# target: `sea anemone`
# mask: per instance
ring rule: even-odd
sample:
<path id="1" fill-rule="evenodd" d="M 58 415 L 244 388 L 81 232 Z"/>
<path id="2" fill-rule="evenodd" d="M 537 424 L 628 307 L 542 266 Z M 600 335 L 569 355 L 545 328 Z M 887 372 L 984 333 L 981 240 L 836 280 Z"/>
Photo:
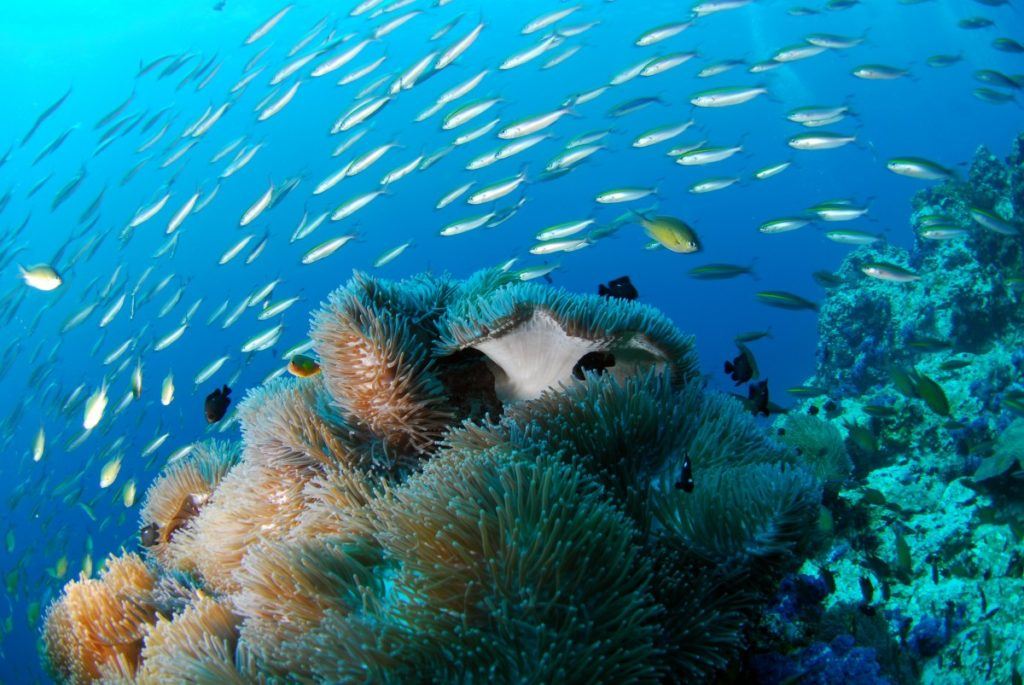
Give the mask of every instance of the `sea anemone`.
<path id="1" fill-rule="evenodd" d="M 243 589 L 233 596 L 233 603 L 243 618 L 242 635 L 247 645 L 257 653 L 262 661 L 284 676 L 308 672 L 304 657 L 287 646 L 303 637 L 322 622 L 328 612 L 345 615 L 357 612 L 372 602 L 367 598 L 383 594 L 383 580 L 374 570 L 383 560 L 382 550 L 372 541 L 322 537 L 296 541 L 268 543 L 260 546 L 247 555 L 238 576 Z"/>
<path id="2" fill-rule="evenodd" d="M 807 547 L 818 516 L 821 498 L 820 485 L 812 475 L 802 468 L 777 464 L 750 464 L 741 466 L 716 468 L 703 474 L 693 492 L 687 493 L 665 484 L 656 495 L 655 513 L 666 534 L 666 539 L 678 545 L 697 558 L 722 569 L 741 569 L 782 567 Z"/>
<path id="3" fill-rule="evenodd" d="M 251 461 L 274 469 L 295 469 L 312 474 L 340 465 L 351 467 L 359 466 L 362 455 L 355 445 L 356 433 L 332 407 L 320 376 L 305 379 L 279 378 L 250 392 L 239 406 L 238 413 L 244 442 Z"/>
<path id="4" fill-rule="evenodd" d="M 292 530 L 289 537 L 296 539 L 324 536 L 341 536 L 359 538 L 369 536 L 374 531 L 370 504 L 389 490 L 389 481 L 382 477 L 359 469 L 337 468 L 313 479 L 305 486 L 304 495 L 308 503 L 301 515 L 296 527 Z"/>
<path id="5" fill-rule="evenodd" d="M 650 487 L 668 457 L 681 449 L 688 436 L 678 429 L 691 407 L 680 398 L 667 373 L 652 371 L 620 380 L 612 375 L 587 372 L 583 380 L 559 390 L 548 389 L 538 399 L 509 404 L 501 423 L 509 437 L 508 442 L 518 448 L 531 447 L 549 454 L 559 454 L 593 474 L 642 529 L 646 530 L 650 517 L 647 508 Z"/>
<path id="6" fill-rule="evenodd" d="M 143 666 L 139 672 L 137 682 L 142 685 L 176 682 L 203 683 L 220 683 L 242 685 L 253 681 L 236 668 L 235 655 L 238 639 L 238 618 L 226 604 L 202 595 L 172 619 L 161 618 L 149 629 L 142 652 Z"/>
<path id="7" fill-rule="evenodd" d="M 152 572 L 134 555 L 115 563 L 100 580 L 71 583 L 47 615 L 46 646 L 55 675 L 78 682 L 100 679 L 147 682 L 642 682 L 710 680 L 735 657 L 761 595 L 743 589 L 742 578 L 765 583 L 806 549 L 820 501 L 819 482 L 761 429 L 734 399 L 707 391 L 699 380 L 692 342 L 653 309 L 631 302 L 565 294 L 491 270 L 460 283 L 430 276 L 393 283 L 360 275 L 335 294 L 315 318 L 313 336 L 323 367 L 319 377 L 270 380 L 240 403 L 241 449 L 208 443 L 165 471 L 148 492 L 142 521 L 159 533 L 151 549 Z M 685 468 L 692 470 L 695 488 L 677 485 Z M 136 581 L 118 581 L 130 569 Z"/>
<path id="8" fill-rule="evenodd" d="M 541 453 L 498 447 L 475 452 L 448 452 L 432 460 L 379 507 L 383 530 L 378 536 L 391 558 L 400 563 L 396 592 L 410 598 L 399 609 L 404 623 L 432 642 L 440 660 L 434 680 L 500 678 L 511 681 L 528 678 L 537 682 L 556 682 L 571 677 L 580 681 L 623 682 L 657 677 L 654 643 L 656 607 L 647 590 L 649 565 L 634 542 L 636 531 L 631 521 L 609 502 L 602 488 L 577 467 Z"/>
<path id="9" fill-rule="evenodd" d="M 772 440 L 751 414 L 733 397 L 717 392 L 707 391 L 695 384 L 690 384 L 680 395 L 679 400 L 691 408 L 685 413 L 683 422 L 677 425 L 677 430 L 687 436 L 685 449 L 692 462 L 696 477 L 703 477 L 700 472 L 722 467 L 769 463 L 793 462 L 792 456 Z M 670 471 L 680 465 L 669 463 Z"/>
<path id="10" fill-rule="evenodd" d="M 156 621 L 156 611 L 151 595 L 155 582 L 154 576 L 138 555 L 108 558 L 104 572 L 98 579 L 80 579 L 65 586 L 62 596 L 48 611 L 43 631 L 49 668 L 54 678 L 79 683 L 103 677 L 132 677 L 138 665 L 143 639 L 148 626 Z"/>
<path id="11" fill-rule="evenodd" d="M 202 511 L 178 536 L 181 548 L 193 566 L 213 588 L 223 591 L 235 591 L 240 587 L 233 577 L 249 548 L 258 542 L 286 537 L 303 516 L 307 499 L 303 489 L 315 478 L 337 469 L 356 469 L 363 458 L 362 453 L 351 443 L 352 433 L 343 420 L 330 407 L 321 382 L 315 379 L 278 379 L 249 394 L 238 409 L 245 446 L 241 462 L 227 474 Z"/>
<path id="12" fill-rule="evenodd" d="M 249 461 L 243 454 L 243 461 L 229 471 L 204 507 L 188 526 L 178 533 L 179 543 L 174 548 L 184 550 L 195 569 L 210 587 L 221 592 L 231 592 L 240 589 L 234 576 L 249 548 L 259 542 L 284 538 L 297 523 L 303 509 L 303 490 L 309 478 L 295 469 L 275 469 Z M 175 558 L 176 565 L 181 566 L 180 560 Z"/>
<path id="13" fill-rule="evenodd" d="M 574 294 L 529 283 L 510 283 L 498 276 L 486 273 L 464 284 L 461 297 L 454 299 L 439 323 L 442 335 L 437 347 L 443 355 L 473 349 L 483 354 L 494 379 L 497 396 L 502 402 L 537 398 L 547 389 L 569 384 L 588 370 L 602 370 L 621 379 L 652 368 L 668 370 L 676 383 L 696 376 L 697 368 L 692 339 L 681 335 L 666 317 L 651 307 L 632 301 Z"/>
<path id="14" fill-rule="evenodd" d="M 789 414 L 783 422 L 784 433 L 779 441 L 796 449 L 799 457 L 798 462 L 810 471 L 829 488 L 835 490 L 851 476 L 853 465 L 846 450 L 842 434 L 832 423 L 807 414 Z"/>
<path id="15" fill-rule="evenodd" d="M 514 404 L 507 408 L 504 422 L 514 433 L 513 441 L 520 445 L 530 443 L 551 453 L 562 451 L 588 461 L 588 471 L 609 476 L 606 484 L 635 480 L 638 474 L 654 474 L 669 454 L 681 448 L 686 436 L 678 429 L 693 406 L 681 399 L 667 374 L 653 371 L 621 380 L 613 376 L 587 373 L 582 382 L 573 384 L 560 391 L 548 389 L 538 399 Z"/>
<path id="16" fill-rule="evenodd" d="M 311 335 L 320 358 L 325 384 L 336 406 L 352 418 L 356 425 L 383 439 L 396 451 L 428 452 L 452 420 L 454 410 L 447 404 L 445 388 L 437 375 L 437 367 L 431 347 L 436 333 L 432 322 L 443 308 L 449 289 L 444 283 L 420 278 L 413 284 L 394 285 L 358 273 L 349 284 L 331 295 L 327 304 L 314 318 Z"/>
<path id="17" fill-rule="evenodd" d="M 510 404 L 500 422 L 512 445 L 533 446 L 552 454 L 559 453 L 582 464 L 622 503 L 643 531 L 647 529 L 650 517 L 651 489 L 657 482 L 677 484 L 687 460 L 699 481 L 704 471 L 721 466 L 779 462 L 787 457 L 786 452 L 768 438 L 749 413 L 731 398 L 706 390 L 697 379 L 678 388 L 669 374 L 654 370 L 624 379 L 588 372 L 582 381 L 558 390 L 546 390 L 539 399 Z M 481 442 L 480 427 L 473 436 L 465 426 L 458 440 L 467 441 L 470 437 Z"/>
<path id="18" fill-rule="evenodd" d="M 434 678 L 435 669 L 429 667 L 431 651 L 415 633 L 400 624 L 380 619 L 378 611 L 367 610 L 356 614 L 328 610 L 322 622 L 297 639 L 282 644 L 280 651 L 288 655 L 289 663 L 298 664 L 296 668 L 285 676 L 294 677 L 297 673 L 306 681 L 330 683 L 364 682 L 369 683 L 415 683 L 444 682 Z"/>
<path id="19" fill-rule="evenodd" d="M 188 571 L 195 569 L 190 548 L 177 545 L 176 533 L 187 525 L 199 512 L 223 477 L 238 461 L 240 452 L 238 444 L 211 442 L 197 443 L 188 455 L 180 461 L 170 465 L 163 474 L 156 479 L 147 491 L 141 511 L 142 527 L 155 526 L 155 541 L 147 548 L 160 564 Z"/>
<path id="20" fill-rule="evenodd" d="M 744 644 L 744 630 L 750 610 L 756 606 L 755 594 L 745 589 L 737 576 L 723 576 L 722 570 L 694 558 L 676 545 L 655 539 L 646 551 L 653 562 L 652 593 L 657 602 L 666 609 L 659 614 L 660 631 L 657 645 L 667 665 L 667 681 L 689 683 L 712 681 L 715 673 L 725 669 Z"/>

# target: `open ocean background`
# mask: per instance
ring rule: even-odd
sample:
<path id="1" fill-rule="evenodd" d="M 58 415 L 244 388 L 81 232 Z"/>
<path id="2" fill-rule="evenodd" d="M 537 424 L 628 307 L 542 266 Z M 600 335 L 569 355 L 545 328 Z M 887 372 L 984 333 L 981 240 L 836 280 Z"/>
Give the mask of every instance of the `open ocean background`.
<path id="1" fill-rule="evenodd" d="M 978 68 L 1020 75 L 1024 56 L 993 50 L 992 38 L 1024 36 L 1020 6 L 944 0 L 910 4 L 866 0 L 842 11 L 808 0 L 814 16 L 791 16 L 798 1 L 763 0 L 700 18 L 688 30 L 658 45 L 638 48 L 633 41 L 648 29 L 690 16 L 677 1 L 586 1 L 558 27 L 600 23 L 522 67 L 499 72 L 502 60 L 539 42 L 548 30 L 525 36 L 519 31 L 530 19 L 572 4 L 538 0 L 453 0 L 442 7 L 420 0 L 381 18 L 347 16 L 356 2 L 299 2 L 263 39 L 244 47 L 244 38 L 284 5 L 278 0 L 227 0 L 221 12 L 205 1 L 8 0 L 0 27 L 0 153 L 14 146 L 0 173 L 2 255 L 18 252 L 3 269 L 0 294 L 3 305 L 0 490 L 5 540 L 0 556 L 6 599 L 0 606 L 0 680 L 9 684 L 45 680 L 38 659 L 39 612 L 80 569 L 87 552 L 97 567 L 106 553 L 138 543 L 137 503 L 173 450 L 221 430 L 205 423 L 202 398 L 231 378 L 235 401 L 284 364 L 283 351 L 307 338 L 310 312 L 357 268 L 395 279 L 426 270 L 463 276 L 518 256 L 515 268 L 558 262 L 553 285 L 593 293 L 601 282 L 629 274 L 643 301 L 661 309 L 695 339 L 711 386 L 730 388 L 721 362 L 736 355 L 733 338 L 738 332 L 771 328 L 772 338 L 755 343 L 758 362 L 778 404 L 790 403 L 782 389 L 802 383 L 813 371 L 817 336 L 814 312 L 774 310 L 754 300 L 758 290 L 785 290 L 818 301 L 825 295 L 810 273 L 835 269 L 850 248 L 825 239 L 825 228 L 859 228 L 906 247 L 914 240 L 908 220 L 912 195 L 929 183 L 892 174 L 884 163 L 893 156 L 922 156 L 958 170 L 982 144 L 1002 156 L 1024 120 L 1021 100 L 995 106 L 973 96 Z M 698 231 L 704 250 L 695 256 L 644 248 L 649 239 L 636 222 L 580 251 L 539 257 L 528 253 L 538 229 L 587 216 L 606 224 L 630 207 L 657 213 L 680 217 Z M 423 11 L 328 77 L 310 78 L 317 59 L 283 82 L 280 92 L 301 79 L 296 97 L 280 114 L 260 123 L 254 108 L 271 93 L 270 77 L 292 59 L 286 53 L 324 16 L 327 26 L 298 56 L 306 55 L 334 29 L 337 38 L 355 34 L 337 53 L 389 18 L 414 10 Z M 693 50 L 700 56 L 664 73 L 615 86 L 544 131 L 552 136 L 520 155 L 472 172 L 467 161 L 504 143 L 494 133 L 509 121 L 548 112 L 648 57 Z M 433 50 L 443 50 L 483 21 L 481 36 L 454 64 L 399 95 L 370 120 L 363 138 L 339 158 L 330 152 L 353 131 L 331 136 L 331 127 L 363 88 L 387 73 L 392 79 Z M 381 176 L 496 116 L 503 122 L 494 131 L 392 184 L 386 194 L 342 222 L 325 221 L 309 238 L 288 242 L 306 210 L 312 216 L 377 187 Z M 458 200 L 438 211 L 439 198 L 472 179 L 476 189 L 526 169 L 527 185 L 497 204 L 506 208 L 524 196 L 522 209 L 500 226 L 442 238 L 437 231 L 450 222 L 490 211 Z M 857 113 L 826 130 L 856 134 L 857 145 L 804 153 L 787 147 L 788 137 L 810 131 L 784 118 L 793 107 L 844 103 Z M 197 190 L 205 197 L 235 153 L 212 165 L 209 158 L 238 137 L 264 145 L 246 168 L 225 180 L 210 205 L 183 221 L 176 250 L 155 260 L 169 218 Z M 758 233 L 762 221 L 800 214 L 816 202 L 845 197 L 870 206 L 868 218 L 847 224 L 813 225 L 777 236 Z M 752 75 L 745 68 L 814 32 L 866 37 L 864 43 Z M 253 307 L 227 328 L 206 321 L 226 299 L 229 311 L 258 288 L 280 278 L 271 298 L 302 297 L 276 320 L 259 321 Z M 559 179 L 541 181 L 541 170 L 574 136 L 612 128 L 602 150 Z M 688 104 L 694 92 L 708 88 L 762 84 L 770 94 L 733 108 L 697 109 Z M 102 132 L 93 125 L 134 92 L 134 98 L 114 120 L 144 112 L 141 122 L 167 108 L 149 132 L 135 128 L 95 154 Z M 743 153 L 708 167 L 679 167 L 665 151 L 704 139 L 711 145 L 743 145 Z M 312 188 L 351 157 L 385 143 L 399 144 L 368 170 L 315 197 Z M 149 266 L 142 294 L 170 275 L 168 286 L 130 314 L 128 305 L 103 329 L 98 320 L 121 293 L 130 291 Z M 55 266 L 65 283 L 53 293 L 27 289 L 16 266 L 48 262 L 69 242 Z M 466 100 L 495 96 L 503 102 L 456 132 L 440 130 L 441 116 Z M 187 141 L 180 134 L 208 109 L 234 103 L 181 160 L 162 170 L 162 161 Z M 83 401 L 107 380 L 110 402 L 101 424 L 76 449 L 67 448 L 82 432 Z M 413 120 L 443 92 L 483 70 L 491 70 L 474 92 L 421 123 Z M 243 230 L 238 219 L 268 188 L 300 175 L 299 186 Z M 713 261 L 754 266 L 758 279 L 694 280 L 687 270 Z M 642 149 L 629 145 L 643 131 L 692 119 L 697 123 L 675 140 Z M 623 205 L 597 205 L 595 194 L 621 186 L 658 187 L 658 196 Z M 359 238 L 320 262 L 303 266 L 301 255 L 325 239 L 352 232 Z M 860 80 L 849 71 L 868 62 L 908 68 L 911 76 L 889 81 Z M 122 241 L 117 238 L 137 211 L 169 192 L 168 206 Z M 247 355 L 239 350 L 248 338 L 281 322 L 284 332 L 273 348 Z M 166 62 L 140 78 L 139 63 L 186 52 L 197 55 L 176 72 L 159 79 Z M 736 175 L 744 181 L 721 191 L 696 195 L 686 189 L 706 177 Z M 143 395 L 114 416 L 138 359 L 143 370 Z M 202 300 L 181 340 L 156 353 L 153 343 L 179 326 L 187 308 Z M 616 103 L 653 95 L 664 101 L 617 119 L 606 114 Z M 215 56 L 220 72 L 200 91 L 184 77 Z M 71 87 L 71 95 L 23 147 L 19 144 L 40 113 Z M 744 59 L 748 64 L 711 78 L 695 78 L 697 70 L 722 59 Z M 85 165 L 88 175 L 66 202 L 51 212 L 53 196 Z M 261 49 L 263 70 L 241 93 L 228 93 Z M 352 85 L 336 86 L 339 77 L 384 55 L 384 64 Z M 124 458 L 115 484 L 99 488 L 100 468 L 117 454 Z M 196 387 L 196 372 L 223 354 L 231 357 L 209 381 Z M 791 159 L 793 166 L 769 180 L 751 181 L 754 170 Z M 216 263 L 225 250 L 249 233 L 254 240 L 228 265 Z M 80 216 L 103 189 L 97 222 L 83 232 Z M 77 125 L 64 144 L 36 165 L 32 162 L 47 143 Z M 381 269 L 372 266 L 379 254 L 411 240 L 406 251 Z M 965 31 L 957 22 L 973 15 L 991 18 L 993 28 Z M 68 319 L 96 301 L 101 303 L 81 325 L 62 333 Z M 933 69 L 925 61 L 934 54 L 963 55 L 954 66 Z M 172 371 L 176 398 L 162 407 L 159 384 Z M 540 66 L 573 44 L 580 52 L 550 70 Z M 31 445 L 41 425 L 46 433 L 45 454 L 34 463 Z M 105 366 L 103 359 L 131 337 L 136 341 L 121 359 Z M 133 509 L 123 505 L 123 486 L 134 478 L 138 493 Z M 168 133 L 148 151 L 136 150 L 169 121 Z M 267 248 L 249 265 L 244 258 L 265 235 Z M 154 454 L 140 457 L 147 443 L 170 434 Z M 181 300 L 161 319 L 158 312 L 180 288 Z M 122 186 L 126 172 L 149 155 L 152 160 Z M 113 293 L 101 300 L 101 291 L 120 266 Z M 457 17 L 459 23 L 433 43 L 430 36 Z M 27 191 L 50 173 L 53 177 L 30 199 Z M 69 407 L 66 400 L 81 383 L 85 388 Z M 62 578 L 55 571 L 62 556 L 68 565 Z M 235 423 L 221 437 L 238 437 Z"/>

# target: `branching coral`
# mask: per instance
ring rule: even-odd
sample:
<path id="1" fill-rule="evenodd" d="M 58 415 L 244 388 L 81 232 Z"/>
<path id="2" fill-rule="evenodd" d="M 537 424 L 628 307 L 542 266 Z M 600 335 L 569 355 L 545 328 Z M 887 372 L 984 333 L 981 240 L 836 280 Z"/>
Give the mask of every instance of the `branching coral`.
<path id="1" fill-rule="evenodd" d="M 820 485 L 732 399 L 705 391 L 697 377 L 693 343 L 650 307 L 520 284 L 499 271 L 486 271 L 462 283 L 425 276 L 396 283 L 359 276 L 335 294 L 313 322 L 313 336 L 323 368 L 320 377 L 271 381 L 240 403 L 242 449 L 205 444 L 152 484 L 142 518 L 160 532 L 152 549 L 153 572 L 133 556 L 140 592 L 113 591 L 116 565 L 100 580 L 72 583 L 48 615 L 47 649 L 57 675 L 77 683 L 106 677 L 127 682 L 648 682 L 709 680 L 735 657 L 758 596 L 742 589 L 738 579 L 757 573 L 762 584 L 802 551 L 817 513 Z M 696 491 L 675 487 L 685 463 L 693 470 Z"/>

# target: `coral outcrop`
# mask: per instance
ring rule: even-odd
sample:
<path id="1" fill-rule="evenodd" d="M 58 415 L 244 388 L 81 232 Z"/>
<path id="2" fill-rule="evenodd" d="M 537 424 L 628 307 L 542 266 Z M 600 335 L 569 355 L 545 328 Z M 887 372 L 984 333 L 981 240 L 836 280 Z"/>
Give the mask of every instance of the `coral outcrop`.
<path id="1" fill-rule="evenodd" d="M 845 284 L 832 290 L 822 306 L 819 326 L 818 377 L 838 381 L 843 388 L 859 392 L 885 380 L 888 365 L 913 362 L 928 339 L 941 339 L 954 350 L 969 353 L 985 351 L 995 343 L 1018 339 L 1024 326 L 1024 313 L 1019 304 L 1024 265 L 1024 246 L 1017 230 L 1024 225 L 1024 134 L 1016 140 L 1009 156 L 1002 162 L 984 148 L 978 152 L 965 179 L 952 178 L 915 196 L 911 224 L 916 233 L 914 248 L 909 251 L 886 244 L 858 249 L 845 260 L 839 274 Z M 886 261 L 909 267 L 922 276 L 918 282 L 900 284 L 865 279 L 860 268 L 872 261 Z M 944 240 L 924 238 L 927 227 L 957 228 L 963 233 Z"/>
<path id="2" fill-rule="evenodd" d="M 1024 493 L 1020 476 L 1024 460 L 1024 307 L 1024 138 L 1020 136 L 1004 162 L 982 148 L 964 178 L 948 180 L 916 195 L 911 223 L 917 235 L 911 251 L 889 245 L 860 247 L 849 255 L 839 271 L 844 283 L 830 291 L 822 306 L 817 370 L 807 384 L 828 389 L 829 396 L 803 400 L 775 424 L 784 442 L 821 444 L 828 455 L 844 448 L 853 462 L 853 474 L 828 501 L 835 536 L 804 568 L 802 578 L 820 578 L 828 588 L 826 595 L 782 595 L 762 619 L 761 654 L 751 658 L 752 671 L 764 682 L 778 682 L 799 674 L 802 682 L 925 682 L 958 684 L 1019 682 L 1024 635 L 1019 626 L 1024 603 Z M 867 262 L 899 263 L 921 275 L 917 282 L 897 283 L 871 279 L 860 271 Z M 813 435 L 793 435 L 798 424 L 816 425 Z M 827 438 L 822 422 L 842 443 Z M 763 649 L 773 641 L 781 655 Z M 936 240 L 935 226 L 947 240 Z"/>
<path id="3" fill-rule="evenodd" d="M 782 575 L 795 570 L 816 544 L 822 489 L 818 466 L 807 468 L 795 450 L 772 440 L 736 399 L 703 389 L 691 341 L 658 312 L 640 303 L 564 293 L 489 270 L 462 282 L 426 276 L 391 283 L 359 274 L 314 316 L 312 335 L 323 373 L 310 378 L 279 379 L 251 391 L 240 406 L 241 444 L 202 444 L 151 485 L 142 513 L 143 553 L 112 558 L 100 579 L 72 581 L 48 612 L 45 631 L 49 667 L 61 681 L 249 683 L 254 682 L 705 682 L 737 661 L 751 627 Z"/>

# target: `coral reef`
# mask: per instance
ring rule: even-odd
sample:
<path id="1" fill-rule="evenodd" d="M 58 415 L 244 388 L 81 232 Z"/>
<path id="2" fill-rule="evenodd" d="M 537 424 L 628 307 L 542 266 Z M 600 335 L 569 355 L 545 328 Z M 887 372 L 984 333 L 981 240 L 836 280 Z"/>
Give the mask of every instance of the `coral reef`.
<path id="1" fill-rule="evenodd" d="M 141 515 L 145 562 L 134 554 L 112 559 L 101 579 L 72 581 L 46 615 L 45 634 L 50 672 L 63 681 L 182 682 L 699 682 L 734 665 L 778 582 L 816 548 L 823 459 L 807 467 L 795 450 L 772 440 L 737 400 L 702 388 L 692 342 L 655 310 L 636 302 L 564 293 L 489 270 L 462 282 L 426 276 L 391 283 L 359 274 L 314 316 L 312 335 L 323 372 L 316 377 L 275 380 L 250 392 L 240 406 L 241 445 L 203 444 L 153 482 Z M 679 482 L 692 469 L 693 487 Z"/>
<path id="2" fill-rule="evenodd" d="M 1024 330 L 1024 312 L 1019 305 L 1018 279 L 1024 275 L 1024 244 L 1017 237 L 986 228 L 975 220 L 972 209 L 988 213 L 1007 226 L 1021 226 L 1024 215 L 1024 134 L 1018 138 L 1004 164 L 984 148 L 978 151 L 966 179 L 952 178 L 915 196 L 911 224 L 917 233 L 913 250 L 909 251 L 884 243 L 855 250 L 844 262 L 838 274 L 845 284 L 830 291 L 821 307 L 817 376 L 837 384 L 837 391 L 862 393 L 870 387 L 887 381 L 887 370 L 891 365 L 913 363 L 931 338 L 945 341 L 951 351 L 975 354 L 988 350 L 993 344 L 1017 342 Z M 909 267 L 922 276 L 917 282 L 900 284 L 864 278 L 861 269 L 867 262 L 890 262 Z M 922 237 L 921 230 L 936 225 L 962 229 L 966 235 L 946 240 L 930 240 Z"/>
<path id="3" fill-rule="evenodd" d="M 889 681 L 882 676 L 873 650 L 855 646 L 852 636 L 839 636 L 829 643 L 817 642 L 799 651 L 790 658 L 772 654 L 754 658 L 753 669 L 760 682 L 772 683 L 791 682 L 805 683 L 809 685 L 834 685 L 840 683 L 855 683 L 859 685 L 888 685 Z"/>
<path id="4" fill-rule="evenodd" d="M 806 384 L 827 388 L 829 397 L 802 400 L 786 418 L 775 419 L 782 440 L 804 452 L 809 439 L 793 426 L 815 426 L 816 441 L 836 451 L 843 445 L 853 464 L 852 476 L 825 498 L 835 535 L 802 566 L 803 576 L 827 579 L 828 596 L 794 594 L 785 580 L 773 608 L 762 617 L 750 668 L 763 683 L 798 677 L 803 682 L 990 683 L 1014 682 L 1024 668 L 1019 658 L 1024 642 L 1019 619 L 1024 603 L 1024 488 L 1019 475 L 1024 462 L 1023 384 L 1024 310 L 1021 305 L 1024 264 L 1024 136 L 1020 136 L 1005 162 L 980 149 L 966 178 L 948 180 L 916 195 L 911 223 L 918 236 L 910 252 L 885 244 L 856 248 L 838 271 L 845 282 L 822 302 L 816 374 Z M 886 261 L 912 268 L 921 278 L 907 284 L 866 278 L 861 267 L 871 261 Z M 938 225 L 956 229 L 947 240 L 926 239 L 923 230 Z M 843 442 L 826 438 L 822 422 Z M 828 488 L 831 477 L 815 469 Z"/>

